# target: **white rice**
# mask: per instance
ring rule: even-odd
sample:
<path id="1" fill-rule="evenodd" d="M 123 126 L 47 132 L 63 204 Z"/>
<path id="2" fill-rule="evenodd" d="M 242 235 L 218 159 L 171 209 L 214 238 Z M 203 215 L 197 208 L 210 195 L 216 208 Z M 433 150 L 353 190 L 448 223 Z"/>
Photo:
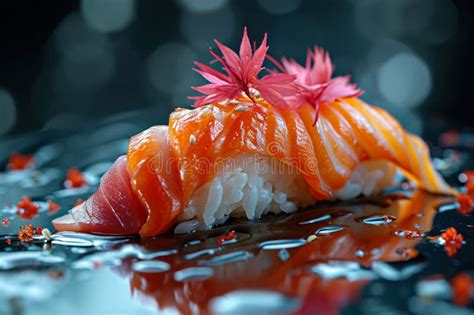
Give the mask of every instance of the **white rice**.
<path id="1" fill-rule="evenodd" d="M 216 176 L 210 181 L 198 188 L 182 214 L 178 219 L 179 223 L 175 229 L 175 234 L 181 234 L 196 230 L 208 229 L 214 225 L 223 223 L 230 217 L 245 217 L 249 220 L 255 220 L 268 213 L 293 213 L 299 208 L 303 208 L 315 204 L 316 200 L 312 197 L 307 184 L 302 175 L 292 168 L 274 158 L 247 154 L 242 154 L 221 164 L 217 169 Z M 350 199 L 362 195 L 368 196 L 379 193 L 383 189 L 396 185 L 396 181 L 400 180 L 400 176 L 395 176 L 397 172 L 396 167 L 391 164 L 380 161 L 369 161 L 360 163 L 345 186 L 334 195 L 334 199 Z"/>

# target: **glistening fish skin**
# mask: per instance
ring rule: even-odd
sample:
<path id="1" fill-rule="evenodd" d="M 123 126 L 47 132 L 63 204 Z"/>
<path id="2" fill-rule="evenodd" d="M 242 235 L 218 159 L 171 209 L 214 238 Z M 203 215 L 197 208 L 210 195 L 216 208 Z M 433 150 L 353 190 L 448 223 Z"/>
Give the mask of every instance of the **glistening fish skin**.
<path id="1" fill-rule="evenodd" d="M 131 138 L 127 158 L 126 172 L 122 156 L 105 176 L 98 191 L 84 204 L 72 210 L 74 215 L 68 215 L 53 222 L 57 229 L 110 234 L 125 234 L 138 233 L 143 237 L 153 236 L 168 231 L 182 212 L 196 190 L 213 177 L 213 165 L 220 159 L 231 158 L 241 153 L 247 153 L 273 157 L 296 168 L 307 182 L 313 197 L 317 200 L 328 200 L 344 186 L 359 163 L 368 160 L 382 160 L 396 165 L 422 189 L 435 193 L 446 194 L 456 194 L 432 166 L 427 145 L 417 136 L 407 133 L 393 117 L 382 109 L 367 104 L 356 98 L 338 99 L 334 102 L 321 104 L 318 121 L 314 124 L 314 107 L 310 105 L 304 106 L 297 110 L 275 107 L 258 98 L 255 102 L 244 97 L 229 103 L 219 103 L 192 109 L 178 109 L 171 114 L 168 126 L 155 126 Z M 129 176 L 130 186 L 123 184 L 124 173 Z M 112 192 L 114 186 L 123 190 L 120 194 Z M 104 199 L 109 202 L 98 202 Z"/>

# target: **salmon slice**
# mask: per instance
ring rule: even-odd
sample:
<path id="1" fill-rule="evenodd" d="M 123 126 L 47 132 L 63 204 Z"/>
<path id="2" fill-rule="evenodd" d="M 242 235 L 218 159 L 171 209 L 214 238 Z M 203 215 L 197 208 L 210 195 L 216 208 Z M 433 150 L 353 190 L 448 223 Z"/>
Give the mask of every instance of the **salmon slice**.
<path id="1" fill-rule="evenodd" d="M 392 116 L 381 109 L 371 106 L 356 98 L 341 99 L 331 103 L 322 103 L 318 121 L 314 124 L 314 107 L 307 105 L 298 110 L 280 109 L 260 99 L 254 103 L 245 97 L 226 104 L 222 103 L 208 105 L 193 109 L 179 109 L 170 114 L 169 126 L 155 126 L 132 138 L 129 145 L 127 160 L 120 158 L 102 180 L 100 188 L 85 204 L 71 210 L 69 215 L 53 221 L 57 229 L 112 234 L 123 234 L 138 233 L 143 237 L 151 236 L 168 231 L 177 220 L 192 219 L 192 214 L 182 212 L 197 189 L 213 178 L 217 171 L 219 163 L 243 153 L 248 153 L 275 158 L 299 171 L 308 184 L 311 193 L 316 200 L 328 200 L 344 186 L 359 163 L 368 160 L 382 160 L 396 165 L 421 188 L 433 193 L 456 194 L 432 166 L 427 146 L 421 139 L 406 132 Z"/>
<path id="2" fill-rule="evenodd" d="M 132 190 L 130 178 L 127 168 L 127 158 L 121 155 L 101 179 L 99 189 L 85 202 L 73 208 L 68 214 L 57 219 L 53 220 L 53 224 L 58 231 L 71 231 L 113 235 L 129 235 L 138 233 L 145 222 L 147 218 L 147 214 L 140 201 Z"/>

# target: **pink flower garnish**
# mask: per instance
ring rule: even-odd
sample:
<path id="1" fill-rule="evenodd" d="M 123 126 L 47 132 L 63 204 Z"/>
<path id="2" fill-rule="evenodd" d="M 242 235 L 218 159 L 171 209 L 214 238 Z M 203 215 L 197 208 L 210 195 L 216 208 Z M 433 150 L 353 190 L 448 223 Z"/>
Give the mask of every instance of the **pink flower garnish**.
<path id="1" fill-rule="evenodd" d="M 224 74 L 210 67 L 198 62 L 195 63 L 199 69 L 193 69 L 211 83 L 201 86 L 192 88 L 206 96 L 194 96 L 189 98 L 195 101 L 194 107 L 198 107 L 208 103 L 219 102 L 237 98 L 243 93 L 254 102 L 254 97 L 251 92 L 251 88 L 257 90 L 263 98 L 273 105 L 283 107 L 289 107 L 289 104 L 284 99 L 298 91 L 292 83 L 297 76 L 293 74 L 270 73 L 260 78 L 258 76 L 261 71 L 268 50 L 266 33 L 260 46 L 253 53 L 247 33 L 247 29 L 245 27 L 239 53 L 238 54 L 217 40 L 215 42 L 223 56 L 218 56 L 214 51 L 210 50 L 211 55 L 219 62 L 223 65 Z"/>
<path id="2" fill-rule="evenodd" d="M 355 84 L 351 84 L 349 75 L 331 78 L 334 70 L 329 54 L 322 49 L 316 47 L 314 50 L 308 50 L 305 67 L 301 65 L 293 59 L 282 58 L 282 64 L 270 57 L 269 58 L 278 68 L 286 73 L 296 75 L 295 85 L 297 85 L 299 92 L 284 98 L 291 108 L 297 109 L 309 103 L 315 107 L 315 123 L 318 117 L 320 104 L 326 102 L 330 103 L 339 98 L 355 97 L 363 94 L 362 90 L 357 89 Z"/>

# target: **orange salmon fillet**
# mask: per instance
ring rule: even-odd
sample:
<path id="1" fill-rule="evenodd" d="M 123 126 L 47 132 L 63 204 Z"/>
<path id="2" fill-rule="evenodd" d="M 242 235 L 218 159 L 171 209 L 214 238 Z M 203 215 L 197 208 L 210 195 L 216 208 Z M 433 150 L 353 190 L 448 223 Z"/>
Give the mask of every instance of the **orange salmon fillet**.
<path id="1" fill-rule="evenodd" d="M 219 160 L 233 157 L 241 153 L 250 153 L 274 157 L 300 171 L 316 200 L 330 200 L 335 192 L 343 187 L 359 163 L 368 160 L 385 160 L 396 165 L 422 189 L 433 193 L 455 194 L 454 190 L 448 185 L 432 166 L 427 145 L 420 138 L 405 131 L 393 117 L 382 109 L 371 106 L 356 98 L 349 98 L 321 104 L 318 120 L 314 126 L 314 107 L 307 105 L 296 111 L 274 107 L 263 101 L 255 103 L 243 98 L 232 104 L 214 104 L 192 109 L 178 109 L 171 114 L 168 127 L 160 126 L 152 127 L 131 139 L 127 158 L 132 188 L 148 212 L 148 219 L 140 231 L 141 236 L 151 236 L 168 231 L 197 189 L 215 175 L 214 167 Z"/>

